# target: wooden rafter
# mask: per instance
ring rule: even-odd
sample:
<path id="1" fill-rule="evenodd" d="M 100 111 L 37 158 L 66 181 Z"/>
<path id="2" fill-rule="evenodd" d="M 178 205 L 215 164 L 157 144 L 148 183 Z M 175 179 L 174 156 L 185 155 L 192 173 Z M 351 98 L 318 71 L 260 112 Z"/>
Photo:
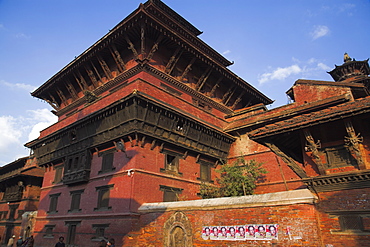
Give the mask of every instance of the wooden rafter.
<path id="1" fill-rule="evenodd" d="M 239 95 L 235 101 L 234 102 L 231 108 L 234 110 L 239 102 L 240 102 L 242 98 L 245 93 L 244 89 Z"/>
<path id="2" fill-rule="evenodd" d="M 198 81 L 196 85 L 196 90 L 199 91 L 201 90 L 205 83 L 208 79 L 212 71 L 211 67 L 208 67 L 207 70 L 206 70 Z"/>
<path id="3" fill-rule="evenodd" d="M 104 72 L 104 73 L 108 79 L 111 79 L 112 77 L 111 72 L 109 67 L 102 57 L 101 56 L 97 56 L 98 60 L 99 63 L 101 67 Z"/>
<path id="4" fill-rule="evenodd" d="M 267 147 L 271 149 L 272 153 L 273 152 L 283 160 L 298 176 L 302 178 L 306 178 L 308 177 L 306 173 L 303 168 L 302 168 L 297 164 L 296 163 L 293 158 L 292 158 L 286 154 L 275 145 L 275 144 L 265 141 L 264 143 Z"/>
<path id="5" fill-rule="evenodd" d="M 109 48 L 109 49 L 114 60 L 120 73 L 124 71 L 125 71 L 126 67 L 124 62 L 119 52 L 114 44 L 112 44 Z"/>
<path id="6" fill-rule="evenodd" d="M 91 67 L 85 66 L 85 69 L 89 77 L 92 82 L 92 83 L 96 88 L 98 85 L 98 83 L 96 78 L 93 72 L 90 68 Z"/>
<path id="7" fill-rule="evenodd" d="M 194 56 L 187 66 L 183 72 L 183 73 L 180 78 L 180 81 L 184 80 L 183 79 L 183 77 L 184 79 L 189 71 L 190 71 L 193 64 L 196 60 L 196 56 L 195 58 Z"/>
<path id="8" fill-rule="evenodd" d="M 151 60 L 154 54 L 158 49 L 159 44 L 162 40 L 164 36 L 163 35 L 162 33 L 157 39 L 157 40 L 152 47 L 146 59 L 149 60 Z"/>
<path id="9" fill-rule="evenodd" d="M 223 79 L 222 75 L 221 77 L 219 77 L 217 81 L 213 87 L 212 88 L 210 92 L 210 96 L 213 97 L 214 97 L 214 94 L 216 90 L 219 86 L 221 82 Z"/>
<path id="10" fill-rule="evenodd" d="M 176 64 L 182 54 L 182 52 L 181 47 L 178 47 L 175 51 L 173 55 L 170 59 L 166 66 L 165 73 L 170 74 L 172 73 L 172 71 Z"/>
<path id="11" fill-rule="evenodd" d="M 126 34 L 124 34 L 124 37 L 129 46 L 128 49 L 131 50 L 134 55 L 135 59 L 138 59 L 139 57 L 139 56 L 133 44 L 130 40 Z"/>

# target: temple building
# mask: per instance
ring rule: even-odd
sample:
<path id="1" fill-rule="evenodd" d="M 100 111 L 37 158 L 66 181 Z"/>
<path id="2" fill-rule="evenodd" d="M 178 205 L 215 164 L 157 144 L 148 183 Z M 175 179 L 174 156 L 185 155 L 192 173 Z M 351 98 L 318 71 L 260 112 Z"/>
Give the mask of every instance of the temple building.
<path id="1" fill-rule="evenodd" d="M 26 157 L 17 160 L 0 168 L 0 235 L 1 237 L 0 244 L 7 244 L 9 239 L 15 234 L 17 241 L 20 236 L 24 239 L 30 236 L 34 230 L 35 218 L 37 213 L 40 191 L 42 185 L 43 175 L 43 169 L 39 168 L 34 161 Z"/>
<path id="2" fill-rule="evenodd" d="M 26 144 L 32 151 L 31 160 L 35 158 L 39 167 L 45 170 L 34 231 L 36 246 L 51 246 L 63 235 L 68 246 L 92 247 L 104 238 L 114 238 L 117 246 L 140 246 L 140 238 L 153 239 L 153 246 L 171 246 L 176 241 L 202 245 L 202 240 L 191 223 L 177 224 L 169 239 L 146 231 L 146 227 L 160 220 L 161 212 L 143 219 L 140 207 L 148 203 L 199 200 L 199 187 L 202 182 L 214 183 L 217 176 L 216 168 L 241 156 L 248 160 L 258 160 L 268 172 L 259 182 L 256 193 L 260 194 L 307 189 L 318 200 L 313 207 L 317 217 L 313 217 L 312 224 L 326 226 L 316 231 L 320 243 L 331 243 L 343 239 L 369 241 L 367 232 L 370 227 L 367 217 L 370 211 L 369 203 L 369 157 L 370 133 L 368 123 L 370 106 L 368 61 L 356 61 L 346 56 L 345 63 L 330 72 L 335 82 L 304 80 L 298 80 L 287 93 L 294 103 L 270 110 L 265 107 L 274 102 L 228 69 L 232 63 L 199 39 L 200 31 L 160 0 L 148 0 L 117 25 L 107 34 L 62 69 L 31 94 L 49 103 L 59 121 L 41 132 L 39 138 Z M 288 226 L 278 220 L 273 224 L 280 224 L 280 237 Z M 207 242 L 208 246 L 219 246 L 220 242 Z M 224 245 L 237 246 L 238 242 L 228 242 Z M 183 212 L 178 219 L 189 217 Z M 234 224 L 241 225 L 245 223 L 234 220 Z M 178 218 L 171 216 L 172 224 Z M 207 221 L 203 224 L 220 224 Z M 282 237 L 278 241 L 290 241 Z M 343 199 L 350 195 L 350 200 Z"/>

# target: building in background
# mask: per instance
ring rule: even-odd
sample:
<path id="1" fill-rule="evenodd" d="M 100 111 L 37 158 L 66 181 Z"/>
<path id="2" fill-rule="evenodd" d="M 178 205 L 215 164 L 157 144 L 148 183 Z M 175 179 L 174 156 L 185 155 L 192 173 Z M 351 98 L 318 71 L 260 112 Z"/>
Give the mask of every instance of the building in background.
<path id="1" fill-rule="evenodd" d="M 98 41 L 32 93 L 32 95 L 49 103 L 58 117 L 58 122 L 42 131 L 39 138 L 26 144 L 32 150 L 37 162 L 45 171 L 34 232 L 37 246 L 50 246 L 62 235 L 70 246 L 94 246 L 103 238 L 115 238 L 118 245 L 139 246 L 139 238 L 153 237 L 158 245 L 172 242 L 163 240 L 163 235 L 145 231 L 147 225 L 160 224 L 161 212 L 143 219 L 137 208 L 146 203 L 198 199 L 199 186 L 201 182 L 213 183 L 216 177 L 214 168 L 242 156 L 246 159 L 260 161 L 268 172 L 259 182 L 256 192 L 261 194 L 308 188 L 320 198 L 311 219 L 312 225 L 325 225 L 317 235 L 322 243 L 344 240 L 368 241 L 368 199 L 369 186 L 368 163 L 370 130 L 367 123 L 369 104 L 369 61 L 355 61 L 347 57 L 344 64 L 331 71 L 335 82 L 298 80 L 288 92 L 294 103 L 270 110 L 265 107 L 273 101 L 227 69 L 230 62 L 198 38 L 200 31 L 159 0 L 148 0 Z M 183 234 L 181 224 L 168 233 L 180 241 Z M 259 222 L 265 224 L 280 225 L 280 232 L 289 227 L 277 218 L 276 222 Z M 201 236 L 195 231 L 187 230 L 190 237 L 195 239 Z M 219 225 L 219 222 L 207 222 L 208 225 Z M 237 222 L 242 221 L 249 220 L 247 215 Z M 163 225 L 157 225 L 158 233 Z M 178 217 L 187 217 L 185 212 Z"/>
<path id="2" fill-rule="evenodd" d="M 16 241 L 20 236 L 25 239 L 30 236 L 34 229 L 35 217 L 37 214 L 40 192 L 43 176 L 43 169 L 38 167 L 35 161 L 26 157 L 17 160 L 0 168 L 0 228 L 1 244 L 7 244 L 8 240 L 14 235 L 16 236 Z"/>

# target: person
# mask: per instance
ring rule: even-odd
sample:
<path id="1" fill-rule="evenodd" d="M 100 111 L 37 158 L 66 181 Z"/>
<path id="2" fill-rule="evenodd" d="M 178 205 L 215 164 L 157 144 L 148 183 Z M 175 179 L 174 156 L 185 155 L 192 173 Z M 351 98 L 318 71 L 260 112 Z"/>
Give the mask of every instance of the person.
<path id="1" fill-rule="evenodd" d="M 213 227 L 212 230 L 211 235 L 210 233 L 210 238 L 213 239 L 217 239 L 218 237 L 218 228 L 217 227 Z"/>
<path id="2" fill-rule="evenodd" d="M 236 232 L 236 237 L 240 239 L 244 239 L 245 237 L 245 230 L 243 226 L 241 226 L 237 228 L 238 230 L 237 234 Z"/>
<path id="3" fill-rule="evenodd" d="M 272 238 L 276 238 L 277 232 L 277 230 L 275 226 L 273 225 L 271 225 L 268 227 L 269 231 L 270 232 L 266 233 L 266 236 Z"/>
<path id="4" fill-rule="evenodd" d="M 28 240 L 26 247 L 33 247 L 34 245 L 34 240 L 33 235 L 31 235 Z"/>
<path id="5" fill-rule="evenodd" d="M 249 237 L 253 237 L 254 239 L 255 235 L 255 227 L 251 225 L 249 225 L 248 228 L 248 232 L 247 232 L 249 236 Z"/>
<path id="6" fill-rule="evenodd" d="M 62 241 L 64 241 L 64 237 L 62 236 L 59 237 L 59 242 L 56 243 L 55 247 L 65 247 L 65 243 Z"/>
<path id="7" fill-rule="evenodd" d="M 115 247 L 115 240 L 113 238 L 109 239 L 109 241 L 107 243 L 106 247 Z"/>
<path id="8" fill-rule="evenodd" d="M 14 235 L 10 238 L 9 238 L 8 242 L 7 247 L 13 247 L 14 243 L 15 235 Z"/>
<path id="9" fill-rule="evenodd" d="M 261 225 L 257 227 L 258 231 L 256 235 L 257 238 L 265 238 L 266 233 L 265 231 L 265 227 Z"/>
<path id="10" fill-rule="evenodd" d="M 210 228 L 209 227 L 205 227 L 202 234 L 202 238 L 205 240 L 208 240 L 210 236 Z"/>
<path id="11" fill-rule="evenodd" d="M 16 243 L 16 246 L 18 247 L 22 246 L 23 242 L 23 240 L 22 236 L 19 236 L 19 238 Z"/>
<path id="12" fill-rule="evenodd" d="M 221 238 L 222 239 L 227 237 L 227 231 L 226 227 L 221 227 L 221 232 L 219 234 L 219 238 Z"/>
<path id="13" fill-rule="evenodd" d="M 107 243 L 107 240 L 106 242 L 103 238 L 99 243 L 99 246 L 97 247 L 106 247 Z"/>
<path id="14" fill-rule="evenodd" d="M 232 239 L 234 239 L 236 236 L 236 232 L 235 227 L 230 227 L 229 229 L 229 233 L 227 233 L 227 238 Z"/>

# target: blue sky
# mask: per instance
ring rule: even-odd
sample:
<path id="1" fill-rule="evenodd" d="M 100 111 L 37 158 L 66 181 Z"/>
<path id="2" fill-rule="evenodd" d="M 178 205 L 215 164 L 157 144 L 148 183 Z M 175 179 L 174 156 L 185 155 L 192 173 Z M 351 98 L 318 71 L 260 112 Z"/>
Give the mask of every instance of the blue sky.
<path id="1" fill-rule="evenodd" d="M 370 1 L 366 0 L 351 1 L 339 0 L 286 0 L 282 1 L 268 0 L 185 0 L 162 0 L 204 33 L 199 37 L 235 64 L 228 68 L 275 101 L 269 109 L 289 103 L 285 93 L 297 79 L 314 79 L 331 81 L 331 77 L 326 72 L 343 63 L 344 51 L 357 60 L 364 60 L 370 57 L 370 34 L 368 30 L 370 22 Z M 40 130 L 56 121 L 56 117 L 50 113 L 52 108 L 46 103 L 31 97 L 30 92 L 42 84 L 105 34 L 140 5 L 145 0 L 62 0 L 0 0 L 0 87 L 2 93 L 0 99 L 0 166 L 11 162 L 30 153 L 23 144 L 37 137 Z"/>

